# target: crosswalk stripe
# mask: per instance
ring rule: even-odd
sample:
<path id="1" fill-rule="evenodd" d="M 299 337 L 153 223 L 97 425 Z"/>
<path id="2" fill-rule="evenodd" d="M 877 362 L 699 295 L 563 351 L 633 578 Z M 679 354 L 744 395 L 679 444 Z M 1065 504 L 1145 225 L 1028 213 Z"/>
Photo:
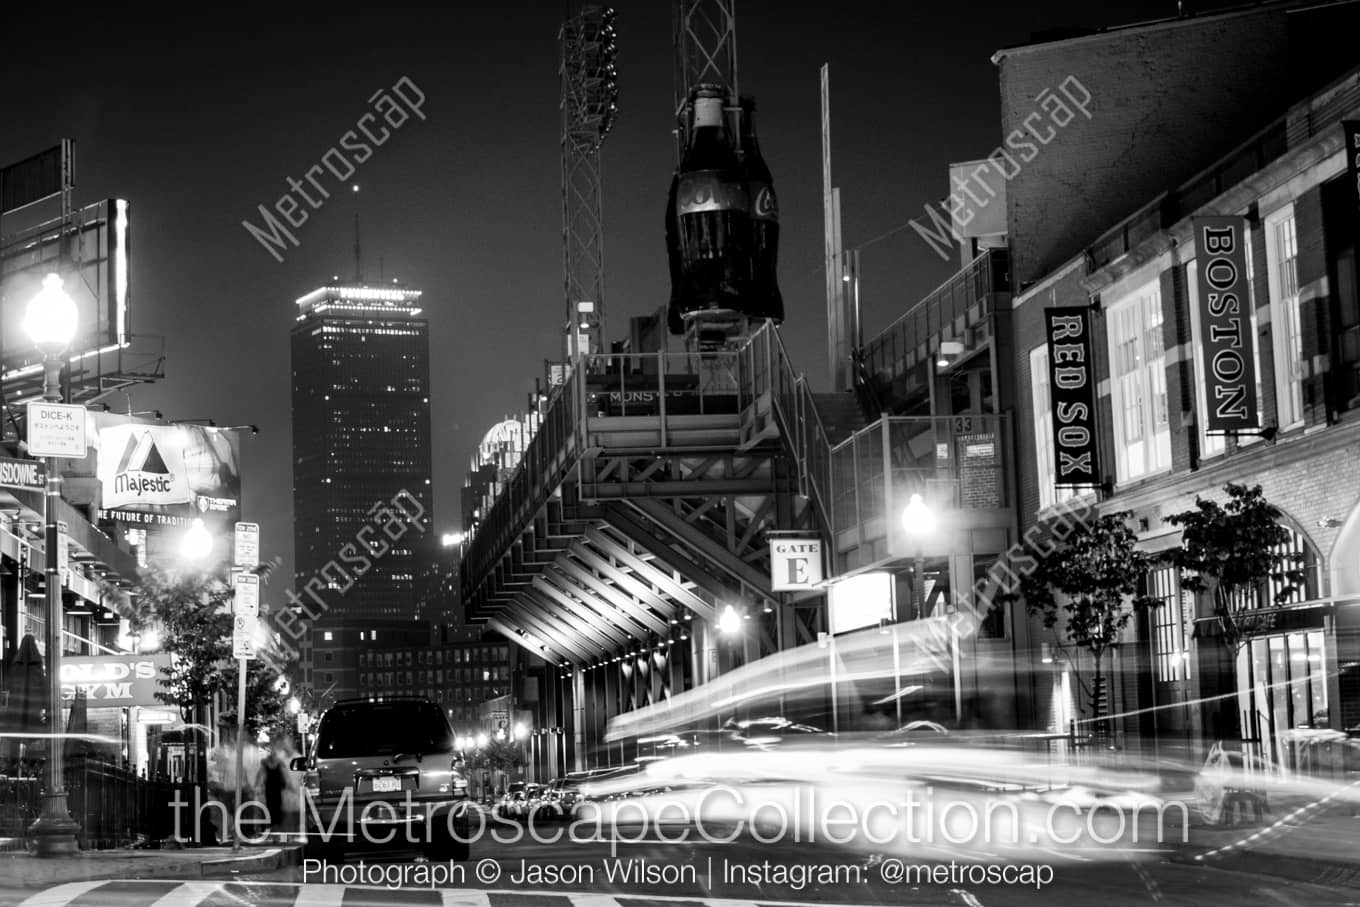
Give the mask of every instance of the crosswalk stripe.
<path id="1" fill-rule="evenodd" d="M 105 884 L 105 880 L 66 883 L 33 895 L 21 903 L 19 907 L 64 907 L 81 895 Z"/>
<path id="2" fill-rule="evenodd" d="M 571 900 L 573 907 L 619 907 L 619 904 L 613 895 L 594 894 L 572 895 Z"/>
<path id="3" fill-rule="evenodd" d="M 186 881 L 178 884 L 155 901 L 151 903 L 148 907 L 186 907 L 186 905 L 197 905 L 214 894 L 223 891 L 223 883 L 218 882 Z"/>
<path id="4" fill-rule="evenodd" d="M 494 896 L 508 896 L 531 903 L 540 901 L 546 906 L 548 901 L 567 902 L 573 907 L 640 907 L 644 905 L 666 904 L 679 907 L 810 907 L 810 902 L 651 895 L 634 895 L 621 892 L 610 894 L 581 892 L 565 893 L 532 892 L 519 890 L 437 889 L 441 907 L 492 907 Z M 230 896 L 227 886 L 239 887 L 239 882 L 186 880 L 160 882 L 161 895 L 147 902 L 147 907 L 197 907 L 215 897 Z M 290 907 L 342 907 L 347 892 L 392 892 L 380 886 L 329 884 L 271 883 L 270 887 L 297 890 Z M 111 879 L 65 883 L 34 894 L 20 903 L 19 907 L 67 907 L 78 899 L 110 884 Z M 970 907 L 981 907 L 969 894 L 962 899 Z M 114 887 L 127 883 L 111 882 Z"/>
<path id="5" fill-rule="evenodd" d="M 346 886 L 342 885 L 316 884 L 308 884 L 300 888 L 298 896 L 294 902 L 293 907 L 337 907 L 341 904 Z"/>

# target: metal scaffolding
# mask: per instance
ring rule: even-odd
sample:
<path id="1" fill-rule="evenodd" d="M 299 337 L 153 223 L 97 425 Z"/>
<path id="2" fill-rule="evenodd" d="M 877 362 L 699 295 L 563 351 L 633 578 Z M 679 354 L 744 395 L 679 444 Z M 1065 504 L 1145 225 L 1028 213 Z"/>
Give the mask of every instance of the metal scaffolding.
<path id="1" fill-rule="evenodd" d="M 615 64 L 614 10 L 590 5 L 563 23 L 559 33 L 561 52 L 561 137 L 566 359 L 601 351 L 604 328 L 604 255 L 601 148 L 617 113 L 617 83 Z"/>

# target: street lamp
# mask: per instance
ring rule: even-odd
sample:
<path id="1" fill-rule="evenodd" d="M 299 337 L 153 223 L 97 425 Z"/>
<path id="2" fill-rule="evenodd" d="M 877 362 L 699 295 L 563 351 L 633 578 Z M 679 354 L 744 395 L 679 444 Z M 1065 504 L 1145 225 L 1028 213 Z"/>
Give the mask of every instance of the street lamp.
<path id="1" fill-rule="evenodd" d="M 905 532 L 915 540 L 915 552 L 913 582 L 914 605 L 916 618 L 924 617 L 925 596 L 924 591 L 924 542 L 927 536 L 931 535 L 936 531 L 938 524 L 937 516 L 919 493 L 912 493 L 902 515 L 902 522 Z"/>
<path id="2" fill-rule="evenodd" d="M 62 689 L 60 665 L 64 617 L 58 554 L 59 537 L 57 511 L 61 493 L 60 459 L 50 456 L 44 458 L 47 476 L 44 500 L 46 596 L 47 616 L 45 637 L 47 654 L 49 705 L 49 742 L 46 763 L 46 787 L 41 814 L 28 831 L 35 837 L 36 853 L 43 856 L 73 854 L 77 851 L 78 824 L 70 817 L 64 785 L 64 769 L 60 741 Z M 31 341 L 44 357 L 44 402 L 62 403 L 60 379 L 64 356 L 77 330 L 78 311 L 75 303 L 62 287 L 62 280 L 57 274 L 49 274 L 42 280 L 42 290 L 28 303 L 23 326 Z"/>
<path id="3" fill-rule="evenodd" d="M 912 493 L 902 516 L 903 529 L 916 541 L 914 569 L 914 592 L 918 618 L 924 617 L 925 596 L 924 577 L 924 544 L 926 537 L 934 534 L 938 527 L 938 517 L 919 493 Z M 956 722 L 962 721 L 962 687 L 960 641 L 957 625 L 950 620 L 950 633 Z"/>
<path id="4" fill-rule="evenodd" d="M 728 604 L 721 613 L 718 620 L 718 628 L 721 633 L 725 635 L 735 635 L 741 631 L 742 627 L 742 621 L 741 617 L 733 606 Z"/>
<path id="5" fill-rule="evenodd" d="M 212 533 L 206 527 L 202 519 L 194 518 L 189 528 L 181 539 L 180 544 L 181 555 L 188 560 L 197 562 L 206 559 L 213 549 L 214 541 Z"/>

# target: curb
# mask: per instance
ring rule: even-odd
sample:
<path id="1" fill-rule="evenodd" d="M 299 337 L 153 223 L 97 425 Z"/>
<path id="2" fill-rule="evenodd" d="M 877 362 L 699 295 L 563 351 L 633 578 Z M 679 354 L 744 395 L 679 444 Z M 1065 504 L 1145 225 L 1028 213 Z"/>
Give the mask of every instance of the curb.
<path id="1" fill-rule="evenodd" d="M 234 874 L 272 871 L 286 867 L 300 865 L 301 845 L 272 847 L 260 853 L 244 853 L 239 856 L 205 860 L 185 859 L 177 861 L 135 865 L 121 865 L 116 858 L 104 860 L 94 857 L 66 865 L 67 875 L 59 880 L 47 878 L 18 878 L 13 880 L 19 888 L 43 890 L 62 881 L 91 881 L 106 879 L 140 880 L 144 879 L 165 880 L 230 879 Z"/>
<path id="2" fill-rule="evenodd" d="M 207 878 L 225 874 L 248 872 L 265 872 L 274 871 L 284 867 L 300 865 L 301 845 L 274 847 L 261 853 L 199 862 L 199 877 Z"/>

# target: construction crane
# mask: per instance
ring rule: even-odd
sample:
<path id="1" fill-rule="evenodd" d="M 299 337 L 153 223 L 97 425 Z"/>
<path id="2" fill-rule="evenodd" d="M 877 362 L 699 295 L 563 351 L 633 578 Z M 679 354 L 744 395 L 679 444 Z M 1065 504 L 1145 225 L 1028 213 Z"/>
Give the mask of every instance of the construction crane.
<path id="1" fill-rule="evenodd" d="M 613 8 L 587 5 L 563 23 L 559 32 L 561 93 L 560 101 L 565 308 L 564 351 L 566 360 L 601 351 L 605 319 L 603 218 L 601 192 L 601 146 L 614 124 L 617 108 L 616 40 Z"/>

